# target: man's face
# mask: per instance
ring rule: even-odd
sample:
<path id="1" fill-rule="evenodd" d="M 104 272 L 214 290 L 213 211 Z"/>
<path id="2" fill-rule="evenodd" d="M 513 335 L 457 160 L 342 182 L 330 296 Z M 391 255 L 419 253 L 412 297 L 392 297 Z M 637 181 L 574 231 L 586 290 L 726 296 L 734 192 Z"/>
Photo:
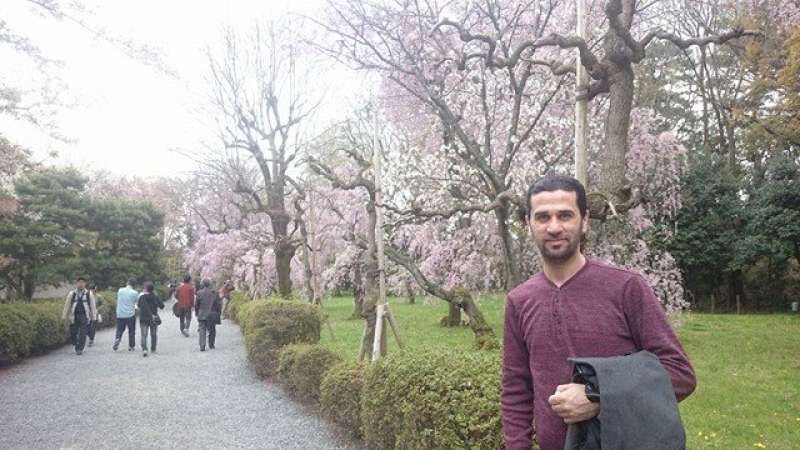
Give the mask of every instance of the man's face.
<path id="1" fill-rule="evenodd" d="M 528 222 L 530 230 L 536 245 L 546 262 L 558 264 L 568 261 L 579 250 L 581 238 L 587 230 L 588 224 L 588 217 L 581 218 L 577 203 L 577 196 L 575 192 L 558 190 L 550 192 L 541 192 L 531 196 L 531 212 Z"/>
<path id="2" fill-rule="evenodd" d="M 77 290 L 78 289 L 85 289 L 85 286 L 86 284 L 84 280 L 78 280 L 76 283 Z"/>

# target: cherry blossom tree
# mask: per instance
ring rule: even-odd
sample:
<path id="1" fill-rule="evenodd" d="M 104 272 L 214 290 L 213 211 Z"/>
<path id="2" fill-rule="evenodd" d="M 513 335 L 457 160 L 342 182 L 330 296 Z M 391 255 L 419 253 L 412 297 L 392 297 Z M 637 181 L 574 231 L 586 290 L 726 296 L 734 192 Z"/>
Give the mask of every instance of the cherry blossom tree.
<path id="1" fill-rule="evenodd" d="M 546 5 L 535 2 L 496 2 L 486 5 L 474 2 L 442 5 L 431 2 L 394 2 L 379 4 L 346 0 L 331 2 L 329 22 L 320 24 L 336 37 L 334 46 L 323 46 L 323 51 L 354 68 L 377 72 L 383 80 L 383 108 L 394 126 L 411 139 L 414 154 L 421 162 L 409 177 L 416 177 L 419 188 L 408 202 L 394 212 L 418 218 L 444 219 L 461 214 L 481 213 L 494 218 L 494 230 L 503 255 L 503 287 L 511 287 L 522 280 L 513 226 L 515 211 L 521 206 L 517 192 L 525 188 L 515 185 L 519 178 L 527 178 L 568 159 L 571 137 L 543 129 L 550 108 L 564 99 L 561 91 L 570 69 L 551 65 L 546 50 L 516 66 L 496 67 L 490 58 L 481 57 L 481 45 L 461 39 L 462 33 L 436 26 L 438 20 L 449 15 L 466 16 L 470 33 L 491 33 L 498 36 L 491 47 L 511 58 L 510 50 L 526 36 L 544 34 L 556 19 L 559 2 Z M 512 173 L 518 168 L 522 154 L 529 152 L 538 157 L 537 163 L 525 168 L 527 177 L 515 177 Z M 564 75 L 554 79 L 549 73 L 553 70 Z M 432 205 L 436 208 L 424 208 L 420 205 Z"/>
<path id="2" fill-rule="evenodd" d="M 237 179 L 233 171 L 228 169 L 232 183 L 227 187 L 237 195 L 236 207 L 242 221 L 251 215 L 267 217 L 270 230 L 268 241 L 274 255 L 278 293 L 287 298 L 292 294 L 292 262 L 300 241 L 294 235 L 298 227 L 287 204 L 294 188 L 289 171 L 302 149 L 302 126 L 315 109 L 316 104 L 308 99 L 303 88 L 310 80 L 298 67 L 298 47 L 289 23 L 266 26 L 255 26 L 250 35 L 239 35 L 228 29 L 224 37 L 224 49 L 221 55 L 209 54 L 213 104 L 217 112 L 221 139 L 225 150 L 232 150 L 246 156 L 246 161 L 233 158 L 217 159 L 222 162 L 236 161 L 236 169 L 244 166 L 255 167 L 257 177 L 244 180 Z M 229 224 L 221 223 L 227 231 Z"/>

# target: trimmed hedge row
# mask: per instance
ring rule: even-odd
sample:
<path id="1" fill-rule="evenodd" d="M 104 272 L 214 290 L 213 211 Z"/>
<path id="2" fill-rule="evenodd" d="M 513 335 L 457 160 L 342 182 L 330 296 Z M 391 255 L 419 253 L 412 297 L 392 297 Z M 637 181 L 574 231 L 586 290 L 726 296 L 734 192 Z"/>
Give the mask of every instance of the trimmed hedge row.
<path id="1" fill-rule="evenodd" d="M 498 352 L 451 352 L 439 350 L 419 353 L 404 352 L 391 354 L 368 367 L 365 374 L 361 402 L 362 429 L 367 449 L 442 449 L 459 448 L 482 449 L 503 449 L 499 407 L 500 397 L 500 360 Z"/>
<path id="2" fill-rule="evenodd" d="M 244 333 L 248 356 L 260 376 L 276 376 L 276 380 L 285 385 L 287 392 L 304 400 L 318 403 L 323 414 L 356 436 L 363 438 L 368 449 L 422 450 L 463 448 L 478 449 L 503 449 L 503 443 L 500 420 L 500 357 L 498 352 L 455 352 L 442 350 L 421 352 L 395 352 L 370 365 L 342 361 L 338 355 L 318 345 L 322 317 L 318 307 L 302 303 L 276 300 L 243 301 L 234 311 Z"/>
<path id="3" fill-rule="evenodd" d="M 248 358 L 253 365 L 257 374 L 263 377 L 273 376 L 278 368 L 278 361 L 281 350 L 288 345 L 301 343 L 308 344 L 318 343 L 320 338 L 321 318 L 318 307 L 308 304 L 279 300 L 257 300 L 245 304 L 238 312 L 238 316 L 245 338 L 245 342 Z"/>
<path id="4" fill-rule="evenodd" d="M 246 294 L 241 292 L 234 292 L 230 300 L 226 303 L 224 312 L 223 313 L 224 317 L 230 319 L 236 323 L 240 323 L 239 315 L 240 308 L 251 301 L 250 297 Z"/>
<path id="5" fill-rule="evenodd" d="M 320 398 L 320 388 L 323 377 L 330 368 L 341 362 L 341 357 L 335 353 L 319 345 L 293 344 L 284 348 L 280 355 L 277 373 L 277 380 L 285 385 L 289 393 L 303 400 L 318 403 Z"/>
<path id="6" fill-rule="evenodd" d="M 16 362 L 32 354 L 40 354 L 64 344 L 69 341 L 69 322 L 62 319 L 64 300 L 39 300 L 33 303 L 22 303 L 0 304 L 0 361 L 7 362 Z M 103 295 L 103 301 L 98 307 L 98 311 L 103 317 L 103 321 L 98 327 L 112 326 L 115 320 L 116 300 L 108 295 Z"/>
<path id="7" fill-rule="evenodd" d="M 343 362 L 333 367 L 325 373 L 320 386 L 320 406 L 324 415 L 357 437 L 362 437 L 361 406 L 361 400 L 366 368 L 363 364 L 352 362 Z"/>

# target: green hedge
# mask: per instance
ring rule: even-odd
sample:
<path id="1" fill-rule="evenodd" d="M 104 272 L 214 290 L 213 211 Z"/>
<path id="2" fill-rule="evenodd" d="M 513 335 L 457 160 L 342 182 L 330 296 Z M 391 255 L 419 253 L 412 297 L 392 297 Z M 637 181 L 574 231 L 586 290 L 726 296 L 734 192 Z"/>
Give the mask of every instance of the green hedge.
<path id="1" fill-rule="evenodd" d="M 498 353 L 430 351 L 421 353 L 398 352 L 383 358 L 369 367 L 366 373 L 362 395 L 361 416 L 367 449 L 402 449 L 406 450 L 467 448 L 474 449 L 503 449 L 499 407 L 500 397 L 500 359 Z"/>
<path id="2" fill-rule="evenodd" d="M 64 344 L 69 341 L 69 321 L 62 320 L 64 300 L 56 299 L 45 299 L 29 303 L 0 304 L 0 361 L 7 362 L 16 362 L 32 354 L 40 354 Z M 102 295 L 103 301 L 98 307 L 98 312 L 103 315 L 103 322 L 97 325 L 103 327 L 113 326 L 115 321 L 116 298 L 108 295 Z"/>
<path id="3" fill-rule="evenodd" d="M 7 361 L 16 361 L 22 359 L 30 354 L 34 335 L 34 331 L 33 327 L 35 311 L 33 305 L 21 304 L 0 304 L 0 360 Z"/>
<path id="4" fill-rule="evenodd" d="M 224 312 L 223 313 L 225 318 L 227 318 L 237 323 L 241 323 L 239 316 L 240 308 L 251 301 L 250 297 L 246 294 L 241 292 L 234 292 L 232 296 L 231 300 L 226 303 Z"/>
<path id="5" fill-rule="evenodd" d="M 332 367 L 341 362 L 341 356 L 319 345 L 294 344 L 286 347 L 280 353 L 277 375 L 278 381 L 284 384 L 290 393 L 304 400 L 318 403 L 320 396 L 320 386 L 325 373 Z"/>
<path id="6" fill-rule="evenodd" d="M 362 425 L 361 420 L 361 396 L 364 383 L 365 371 L 365 366 L 354 362 L 343 362 L 333 367 L 325 373 L 320 386 L 320 403 L 323 414 L 356 436 L 360 438 Z"/>
<path id="7" fill-rule="evenodd" d="M 318 343 L 320 338 L 321 318 L 318 306 L 296 302 L 277 300 L 259 300 L 251 302 L 247 305 L 245 317 L 240 317 L 243 329 L 248 358 L 254 366 L 255 372 L 261 376 L 273 376 L 278 367 L 278 358 L 281 350 L 287 345 L 298 343 L 314 344 Z"/>

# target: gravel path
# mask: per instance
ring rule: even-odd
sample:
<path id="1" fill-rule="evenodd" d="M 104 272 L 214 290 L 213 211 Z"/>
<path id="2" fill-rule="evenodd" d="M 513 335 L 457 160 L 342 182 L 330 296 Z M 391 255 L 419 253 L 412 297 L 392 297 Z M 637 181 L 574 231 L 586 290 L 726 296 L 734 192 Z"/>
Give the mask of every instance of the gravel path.
<path id="1" fill-rule="evenodd" d="M 217 349 L 200 353 L 197 340 L 196 323 L 193 319 L 191 338 L 179 335 L 177 320 L 167 305 L 162 315 L 165 323 L 159 327 L 158 353 L 143 359 L 140 348 L 135 352 L 127 352 L 127 334 L 117 352 L 112 351 L 114 332 L 110 329 L 98 331 L 94 345 L 78 357 L 69 346 L 0 370 L 0 449 L 121 448 L 179 448 L 336 449 L 353 449 L 357 447 L 311 410 L 291 400 L 275 385 L 261 381 L 247 364 L 243 342 L 238 326 L 226 320 L 217 329 Z M 137 345 L 140 339 L 137 325 Z"/>

